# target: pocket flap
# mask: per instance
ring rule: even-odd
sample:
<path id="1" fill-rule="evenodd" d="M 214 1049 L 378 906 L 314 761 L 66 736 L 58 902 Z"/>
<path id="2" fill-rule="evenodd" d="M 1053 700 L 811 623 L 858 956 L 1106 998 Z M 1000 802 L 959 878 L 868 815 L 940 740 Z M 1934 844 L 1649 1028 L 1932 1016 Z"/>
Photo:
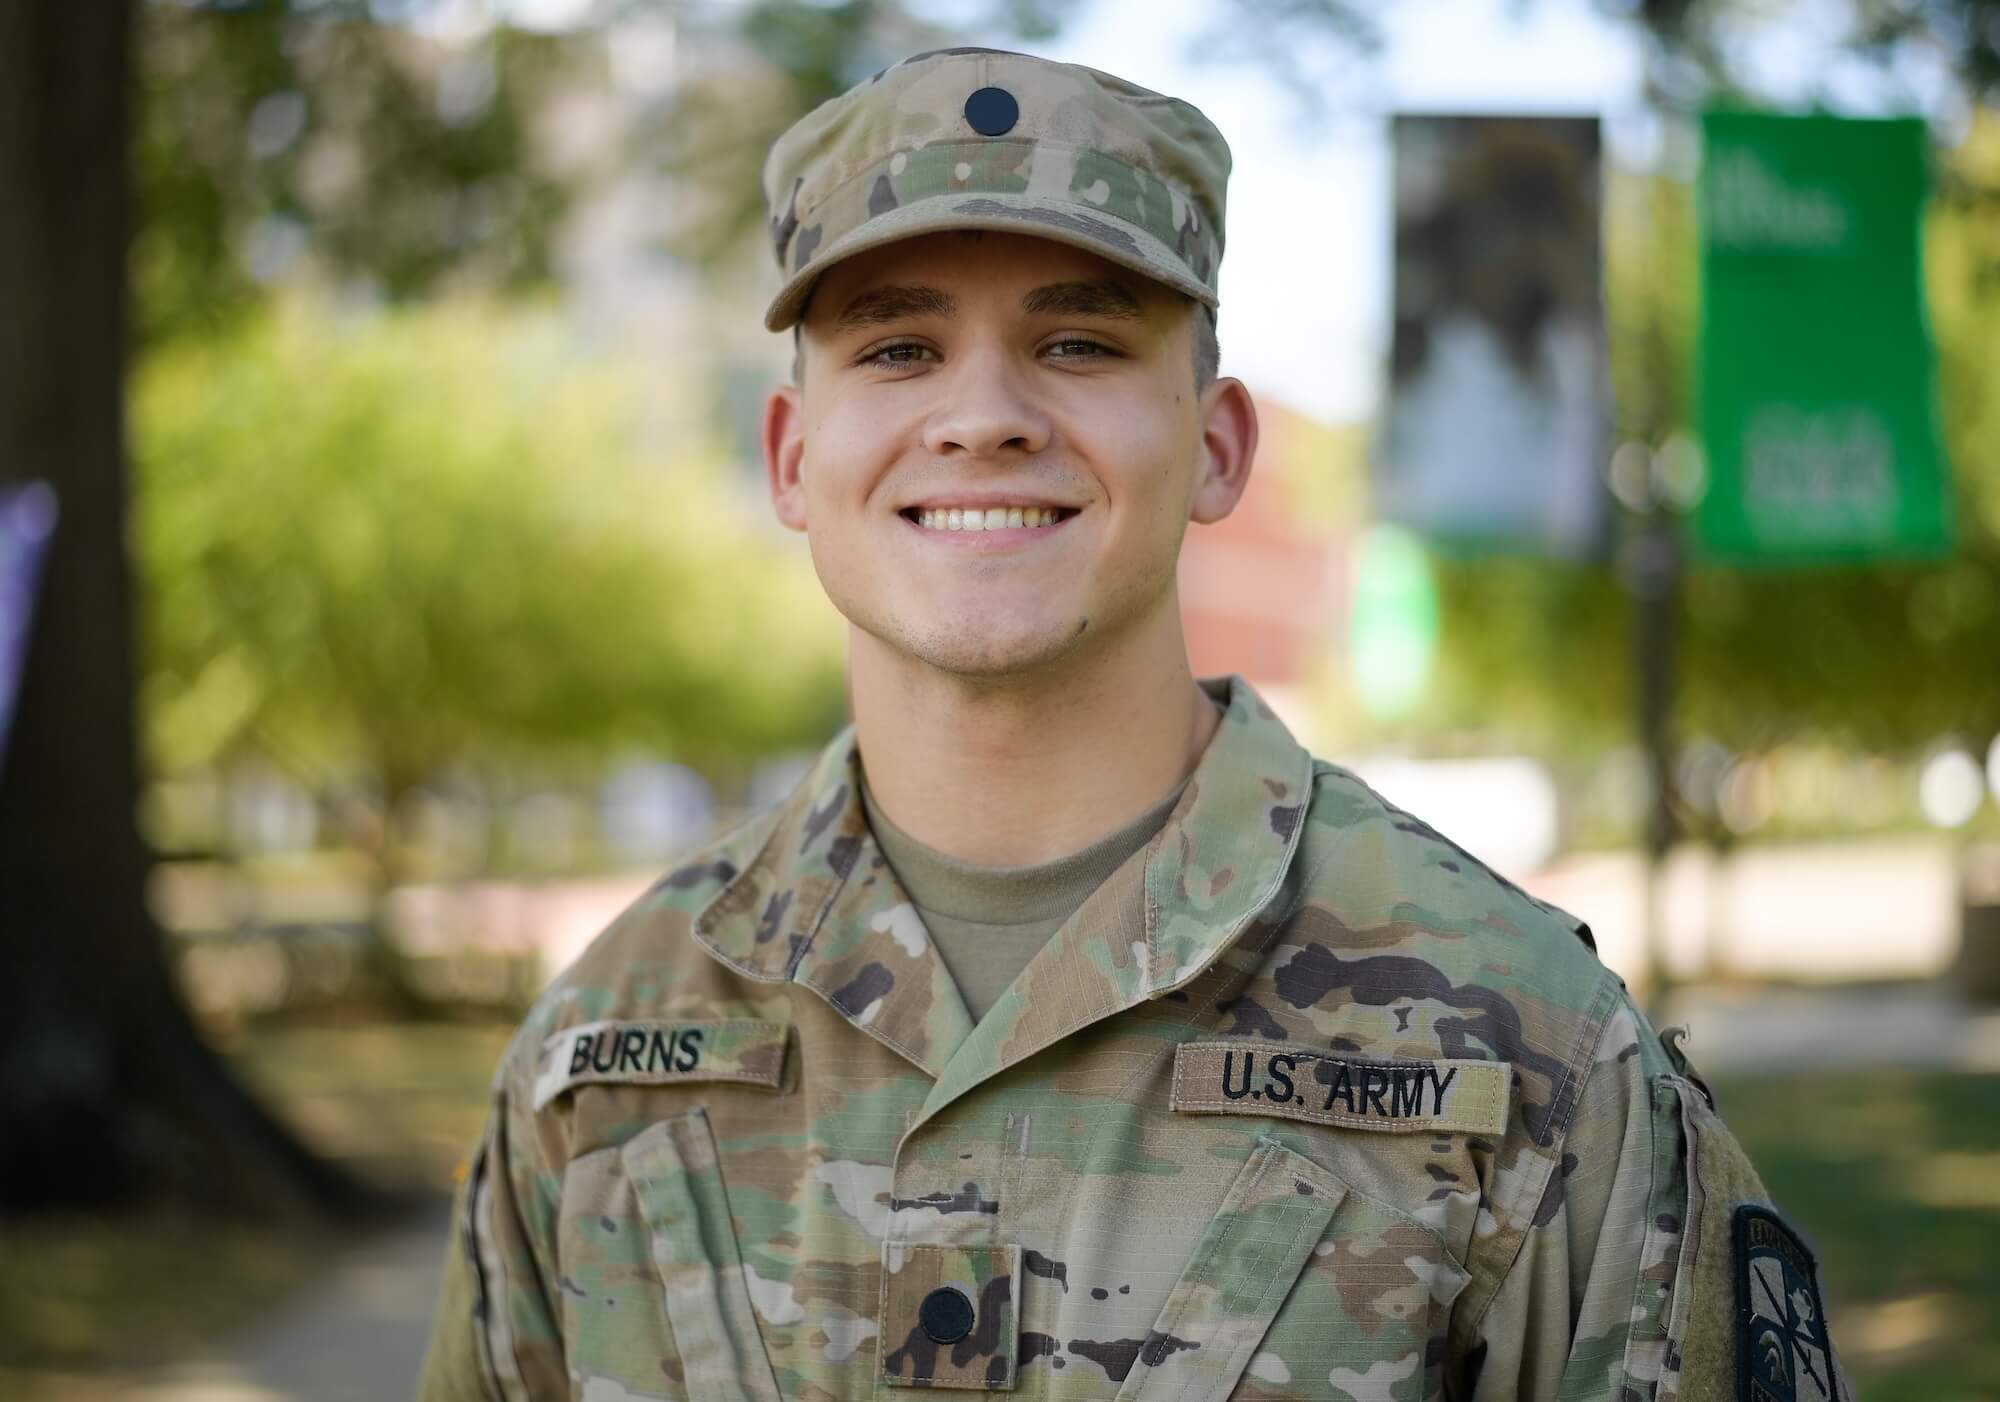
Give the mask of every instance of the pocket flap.
<path id="1" fill-rule="evenodd" d="M 665 1311 L 678 1349 L 690 1402 L 777 1402 L 780 1396 L 753 1312 L 707 1113 L 697 1109 L 652 1126 L 622 1146 L 621 1160 L 648 1224 L 652 1258 L 662 1283 Z"/>
<path id="2" fill-rule="evenodd" d="M 1182 1399 L 1223 1398 L 1234 1388 L 1348 1189 L 1346 1185 L 1316 1164 L 1271 1139 L 1260 1137 L 1194 1250 L 1118 1394 L 1119 1402 L 1156 1397 Z"/>

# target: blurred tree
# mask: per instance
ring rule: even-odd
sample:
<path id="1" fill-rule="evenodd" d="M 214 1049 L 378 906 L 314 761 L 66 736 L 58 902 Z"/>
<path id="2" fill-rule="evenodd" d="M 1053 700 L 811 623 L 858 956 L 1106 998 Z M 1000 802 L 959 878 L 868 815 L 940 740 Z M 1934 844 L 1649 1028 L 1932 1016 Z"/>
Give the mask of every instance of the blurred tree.
<path id="1" fill-rule="evenodd" d="M 169 770 L 261 755 L 316 791 L 359 770 L 391 813 L 441 769 L 569 757 L 594 761 L 633 745 L 710 767 L 824 739 L 842 715 L 838 634 L 803 553 L 748 513 L 694 404 L 673 404 L 673 373 L 589 355 L 553 314 L 465 300 L 336 318 L 311 298 L 293 297 L 222 336 L 165 347 L 141 365 L 133 394 L 139 552 L 146 586 L 144 706 L 157 756 Z"/>
<path id="2" fill-rule="evenodd" d="M 184 0 L 142 6 L 138 162 L 141 219 L 133 261 L 142 342 L 211 324 L 258 303 L 263 287 L 305 259 L 331 284 L 396 302 L 444 286 L 529 287 L 549 277 L 553 233 L 587 173 L 558 159 L 542 125 L 563 92 L 603 87 L 610 81 L 598 30 L 616 44 L 621 23 L 664 20 L 674 35 L 673 81 L 641 109 L 621 153 L 596 153 L 604 169 L 653 168 L 676 184 L 676 223 L 664 251 L 702 265 L 739 264 L 768 257 L 759 176 L 770 141 L 813 106 L 911 53 L 965 42 L 1026 43 L 1052 36 L 1091 0 L 988 0 L 943 24 L 905 0 L 762 0 L 711 8 L 673 0 L 608 0 L 586 15 L 579 34 L 530 34 L 502 25 L 461 22 L 435 39 L 408 28 L 443 11 L 439 0 Z M 1381 42 L 1376 8 L 1356 0 L 1232 0 L 1231 13 L 1197 42 L 1204 54 L 1262 65 L 1311 96 L 1317 80 L 1302 56 L 1324 45 L 1345 56 L 1371 55 Z"/>
<path id="3" fill-rule="evenodd" d="M 259 304 L 268 284 L 297 275 L 302 265 L 352 300 L 401 301 L 447 289 L 523 290 L 548 281 L 554 234 L 582 175 L 563 166 L 541 126 L 564 85 L 601 82 L 601 53 L 596 45 L 489 24 L 428 37 L 375 18 L 383 13 L 415 21 L 440 8 L 433 0 L 387 5 L 367 0 L 185 0 L 140 7 L 135 161 L 139 222 L 131 259 L 139 344 L 220 325 Z"/>
<path id="4" fill-rule="evenodd" d="M 148 862 L 134 819 L 137 789 L 123 451 L 123 375 L 127 321 L 124 274 L 131 205 L 126 169 L 132 4 L 26 0 L 0 7 L 0 364 L 0 481 L 38 476 L 54 485 L 62 515 L 50 550 L 7 754 L 0 756 L 0 1211 L 31 1211 L 168 1198 L 236 1212 L 352 1211 L 365 1201 L 352 1183 L 302 1150 L 218 1065 L 196 1036 L 177 997 L 143 896 Z"/>
<path id="5" fill-rule="evenodd" d="M 446 11 L 438 0 L 183 0 L 141 6 L 138 172 L 141 221 L 133 258 L 142 341 L 215 320 L 256 302 L 260 286 L 304 257 L 337 285 L 395 301 L 443 286 L 528 287 L 548 278 L 553 234 L 584 173 L 564 165 L 538 126 L 559 94 L 608 82 L 602 48 L 572 35 L 529 33 L 462 15 L 418 36 L 409 27 Z M 763 256 L 760 166 L 771 139 L 812 106 L 910 53 L 960 42 L 1030 42 L 1053 35 L 1091 0 L 987 0 L 942 24 L 905 0 L 763 0 L 712 8 L 671 0 L 607 0 L 585 16 L 586 32 L 636 18 L 664 20 L 675 34 L 674 81 L 642 111 L 624 154 L 676 181 L 678 218 L 669 251 L 709 265 Z M 1639 23 L 1655 41 L 1654 87 L 1667 102 L 1689 106 L 1709 90 L 1743 91 L 1738 39 L 1758 25 L 1812 23 L 1829 48 L 1888 75 L 1940 63 L 1975 97 L 2000 86 L 2000 0 L 1841 0 L 1829 30 L 1825 10 L 1753 0 L 1599 0 L 1605 12 Z M 1269 72 L 1316 106 L 1326 85 L 1324 52 L 1335 66 L 1371 56 L 1381 47 L 1383 7 L 1352 0 L 1232 0 L 1194 47 L 1211 60 L 1246 62 Z"/>
<path id="6" fill-rule="evenodd" d="M 681 40 L 699 56 L 685 65 L 683 79 L 641 118 L 634 149 L 644 153 L 685 193 L 667 251 L 702 264 L 737 264 L 770 257 L 760 180 L 764 157 L 772 141 L 806 111 L 908 54 L 961 42 L 960 33 L 914 17 L 900 0 L 756 0 L 703 15 L 689 7 L 672 7 L 682 22 Z M 996 7 L 995 21 L 1015 20 L 1046 33 L 1049 17 L 1040 6 L 1009 2 Z M 1054 0 L 1066 10 L 1074 0 Z"/>
<path id="7" fill-rule="evenodd" d="M 1838 0 L 1831 4 L 1805 0 L 1599 0 L 1607 13 L 1639 20 L 1658 44 L 1653 77 L 1658 94 L 1675 105 L 1690 105 L 1711 90 L 1754 98 L 1757 84 L 1748 67 L 1754 61 L 1745 39 L 1762 29 L 1788 27 L 1830 55 L 1852 59 L 1874 71 L 1878 83 L 1909 96 L 1919 93 L 1929 74 L 1940 69 L 1956 80 L 1970 101 L 1989 101 L 2000 94 L 2000 0 Z M 1830 96 L 1848 76 L 1831 63 L 1818 69 L 1819 96 Z"/>

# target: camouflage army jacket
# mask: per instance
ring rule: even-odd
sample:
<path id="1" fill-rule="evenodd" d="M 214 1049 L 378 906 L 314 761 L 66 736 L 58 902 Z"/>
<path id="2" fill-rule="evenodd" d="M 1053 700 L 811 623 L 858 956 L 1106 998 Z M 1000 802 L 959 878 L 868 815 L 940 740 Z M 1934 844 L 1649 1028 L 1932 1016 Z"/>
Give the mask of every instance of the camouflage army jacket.
<path id="1" fill-rule="evenodd" d="M 1764 1191 L 1684 1064 L 1653 1034 L 1575 921 L 1527 896 L 1339 768 L 1309 756 L 1240 677 L 1204 683 L 1227 712 L 1164 830 L 1087 899 L 976 1026 L 866 826 L 846 731 L 790 799 L 698 852 L 619 918 L 539 1000 L 496 1074 L 490 1123 L 466 1174 L 422 1395 L 508 1399 L 884 1399 L 971 1389 L 1076 1399 L 1724 1398 L 1747 1390 L 1741 1293 L 1762 1268 L 1788 1385 L 1773 1398 L 1842 1397 L 1805 1247 L 1780 1223 L 1758 1259 L 1741 1242 Z"/>

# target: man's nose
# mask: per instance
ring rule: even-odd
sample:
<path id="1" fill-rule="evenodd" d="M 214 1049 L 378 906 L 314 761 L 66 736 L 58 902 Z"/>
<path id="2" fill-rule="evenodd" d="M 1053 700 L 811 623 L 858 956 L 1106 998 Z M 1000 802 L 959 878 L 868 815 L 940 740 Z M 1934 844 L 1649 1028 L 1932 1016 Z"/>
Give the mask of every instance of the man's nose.
<path id="1" fill-rule="evenodd" d="M 962 352 L 941 376 L 942 395 L 925 428 L 925 446 L 939 458 L 959 457 L 986 458 L 1015 453 L 1031 455 L 1045 449 L 1049 436 L 1048 418 L 1035 406 L 1027 380 L 1029 371 L 1002 347 L 988 347 Z"/>

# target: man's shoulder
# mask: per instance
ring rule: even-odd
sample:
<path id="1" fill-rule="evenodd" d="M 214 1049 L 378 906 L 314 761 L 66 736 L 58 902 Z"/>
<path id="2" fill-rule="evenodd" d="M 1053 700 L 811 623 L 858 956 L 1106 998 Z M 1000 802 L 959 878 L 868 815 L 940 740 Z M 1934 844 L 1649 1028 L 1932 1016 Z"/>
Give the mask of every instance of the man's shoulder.
<path id="1" fill-rule="evenodd" d="M 1300 841 L 1292 925 L 1305 931 L 1322 930 L 1341 944 L 1386 959 L 1419 960 L 1449 987 L 1487 986 L 1581 1012 L 1607 1009 L 1621 982 L 1601 964 L 1587 923 L 1532 895 L 1476 857 L 1427 820 L 1402 809 L 1339 764 L 1313 759 L 1313 792 Z"/>
<path id="2" fill-rule="evenodd" d="M 695 919 L 762 851 L 782 817 L 782 804 L 762 809 L 682 854 L 673 866 L 604 927 L 576 957 L 553 978 L 528 1011 L 496 1075 L 496 1083 L 531 1066 L 548 1040 L 572 1027 L 609 1020 L 680 1013 L 706 1005 L 728 1005 L 740 992 L 741 977 L 697 949 L 691 936 Z"/>

